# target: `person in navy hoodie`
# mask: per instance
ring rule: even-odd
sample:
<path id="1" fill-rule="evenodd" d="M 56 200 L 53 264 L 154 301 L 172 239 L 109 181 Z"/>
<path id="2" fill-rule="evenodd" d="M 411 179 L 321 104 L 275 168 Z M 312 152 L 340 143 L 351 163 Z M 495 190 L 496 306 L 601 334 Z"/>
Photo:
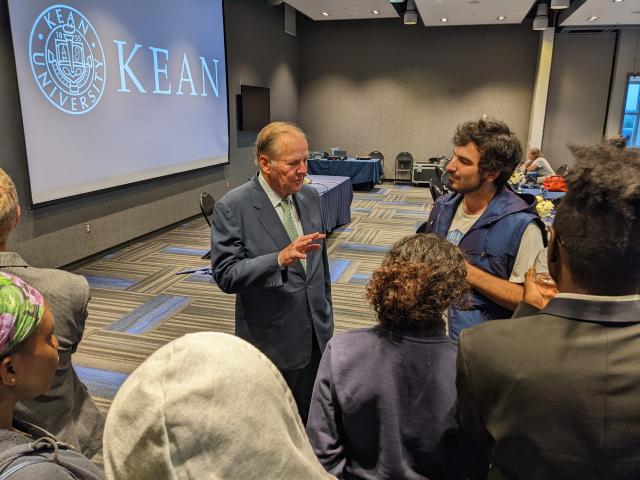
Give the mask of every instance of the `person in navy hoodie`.
<path id="1" fill-rule="evenodd" d="M 519 140 L 506 124 L 500 121 L 482 119 L 459 124 L 453 139 L 453 155 L 446 167 L 449 178 L 448 187 L 453 192 L 439 198 L 430 213 L 428 220 L 417 231 L 427 233 L 434 233 L 461 247 L 466 257 L 467 279 L 473 288 L 471 305 L 466 311 L 451 307 L 448 312 L 449 335 L 456 341 L 461 330 L 492 319 L 509 318 L 523 297 L 524 276 L 539 252 L 546 245 L 545 228 L 535 209 L 535 199 L 530 196 L 519 196 L 506 185 L 522 156 L 522 148 Z"/>
<path id="2" fill-rule="evenodd" d="M 455 391 L 456 345 L 446 334 L 443 313 L 453 301 L 463 302 L 469 291 L 463 257 L 458 247 L 435 235 L 415 234 L 397 242 L 388 253 L 382 266 L 374 272 L 367 290 L 367 296 L 376 312 L 379 324 L 373 328 L 358 329 L 336 335 L 328 344 L 321 361 L 312 396 L 307 432 L 315 453 L 326 470 L 339 479 L 413 480 L 424 479 L 451 479 L 460 477 L 457 470 L 460 461 L 457 425 L 453 414 L 456 397 Z"/>

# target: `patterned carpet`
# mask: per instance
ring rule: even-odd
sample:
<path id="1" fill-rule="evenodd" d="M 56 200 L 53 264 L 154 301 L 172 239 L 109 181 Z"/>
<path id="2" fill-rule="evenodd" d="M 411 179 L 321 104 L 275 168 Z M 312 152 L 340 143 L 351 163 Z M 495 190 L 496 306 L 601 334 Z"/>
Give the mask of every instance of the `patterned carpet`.
<path id="1" fill-rule="evenodd" d="M 208 275 L 196 274 L 176 275 L 180 270 L 209 266 L 209 261 L 200 258 L 209 249 L 210 232 L 203 218 L 199 217 L 170 230 L 105 255 L 74 270 L 88 279 L 92 294 L 84 338 L 73 359 L 79 374 L 102 409 L 107 410 L 115 394 L 126 378 L 141 362 L 162 345 L 185 334 L 200 331 L 217 331 L 233 333 L 234 296 L 222 293 Z M 372 272 L 379 266 L 387 250 L 395 241 L 415 231 L 416 227 L 426 219 L 431 202 L 428 189 L 399 185 L 383 184 L 367 192 L 355 192 L 351 210 L 352 222 L 334 230 L 328 237 L 328 242 L 336 332 L 371 325 L 375 320 L 374 313 L 364 299 L 364 289 Z"/>

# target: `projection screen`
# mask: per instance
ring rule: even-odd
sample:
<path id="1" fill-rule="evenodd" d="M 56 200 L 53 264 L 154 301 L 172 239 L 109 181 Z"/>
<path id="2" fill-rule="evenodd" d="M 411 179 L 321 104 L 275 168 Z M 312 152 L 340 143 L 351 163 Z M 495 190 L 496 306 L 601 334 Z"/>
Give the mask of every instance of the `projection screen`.
<path id="1" fill-rule="evenodd" d="M 70 0 L 64 3 L 41 0 L 8 0 L 25 136 L 32 206 L 154 178 L 229 162 L 228 97 L 222 0 Z"/>

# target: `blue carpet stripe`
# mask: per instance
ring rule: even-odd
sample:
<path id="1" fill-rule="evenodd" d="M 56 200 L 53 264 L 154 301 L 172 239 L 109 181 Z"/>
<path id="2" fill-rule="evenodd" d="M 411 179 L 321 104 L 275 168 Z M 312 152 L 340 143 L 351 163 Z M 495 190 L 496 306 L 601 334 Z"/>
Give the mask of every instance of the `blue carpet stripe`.
<path id="1" fill-rule="evenodd" d="M 128 375 L 118 372 L 104 370 L 86 367 L 74 366 L 76 373 L 91 395 L 108 399 L 113 399 L 115 395 L 128 376 Z"/>
<path id="2" fill-rule="evenodd" d="M 115 251 L 108 254 L 106 254 L 101 258 L 104 260 L 108 260 L 113 259 L 119 252 L 117 251 Z"/>
<path id="3" fill-rule="evenodd" d="M 352 260 L 344 259 L 329 259 L 329 265 L 331 281 L 333 283 L 337 282 L 350 264 Z"/>
<path id="4" fill-rule="evenodd" d="M 185 279 L 186 282 L 205 283 L 215 284 L 215 280 L 214 282 L 212 275 L 208 273 L 205 274 L 201 273 L 194 273 L 190 275 Z"/>
<path id="5" fill-rule="evenodd" d="M 111 277 L 105 277 L 90 275 L 85 275 L 85 276 L 91 288 L 100 288 L 116 290 L 125 290 L 130 287 L 136 284 L 138 282 L 135 280 Z"/>
<path id="6" fill-rule="evenodd" d="M 385 253 L 389 250 L 390 246 L 370 245 L 371 244 L 354 243 L 342 242 L 338 247 L 339 250 L 355 251 L 364 252 L 381 253 Z"/>
<path id="7" fill-rule="evenodd" d="M 354 274 L 349 281 L 350 284 L 364 285 L 368 284 L 371 276 L 371 274 Z"/>
<path id="8" fill-rule="evenodd" d="M 114 323 L 106 328 L 107 330 L 127 333 L 132 334 L 139 334 L 144 333 L 163 321 L 173 316 L 191 301 L 191 297 L 181 296 L 159 295 L 137 308 Z"/>
<path id="9" fill-rule="evenodd" d="M 183 255 L 202 256 L 209 251 L 206 249 L 188 248 L 180 247 L 168 247 L 161 251 L 164 253 Z"/>
<path id="10" fill-rule="evenodd" d="M 402 205 L 411 206 L 423 206 L 425 202 L 410 202 L 390 201 L 379 201 L 380 205 L 395 205 L 404 206 Z"/>

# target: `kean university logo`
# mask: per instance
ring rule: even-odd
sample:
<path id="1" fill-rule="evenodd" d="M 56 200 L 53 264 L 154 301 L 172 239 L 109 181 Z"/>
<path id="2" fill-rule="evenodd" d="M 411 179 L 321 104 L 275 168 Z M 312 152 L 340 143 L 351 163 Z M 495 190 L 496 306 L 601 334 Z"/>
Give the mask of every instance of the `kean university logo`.
<path id="1" fill-rule="evenodd" d="M 87 113 L 98 103 L 104 90 L 106 77 L 105 58 L 101 43 L 93 26 L 85 16 L 74 8 L 64 5 L 53 5 L 42 12 L 35 21 L 29 38 L 29 53 L 31 68 L 37 85 L 48 101 L 63 112 L 76 115 Z"/>

